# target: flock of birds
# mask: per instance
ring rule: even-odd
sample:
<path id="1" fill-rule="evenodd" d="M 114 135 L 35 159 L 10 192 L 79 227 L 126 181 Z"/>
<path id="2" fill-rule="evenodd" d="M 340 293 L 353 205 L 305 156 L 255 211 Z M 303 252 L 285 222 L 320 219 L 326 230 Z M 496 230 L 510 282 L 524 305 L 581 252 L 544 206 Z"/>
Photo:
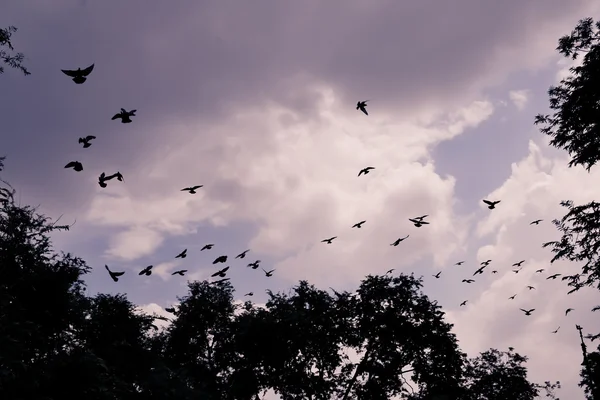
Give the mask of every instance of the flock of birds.
<path id="1" fill-rule="evenodd" d="M 77 84 L 83 84 L 94 68 L 94 63 L 85 69 L 69 70 L 60 70 L 69 77 Z M 107 182 L 115 178 L 119 181 L 124 181 L 122 174 L 118 171 L 109 175 L 102 171 L 98 179 L 99 187 L 107 188 Z M 120 119 L 121 123 L 132 123 L 131 117 L 135 116 L 136 110 L 127 111 L 121 107 L 121 111 L 114 115 L 111 120 Z M 227 266 L 213 273 L 210 277 L 219 278 L 210 284 L 219 284 L 229 280 L 226 275 L 231 267 Z M 424 215 L 408 219 L 417 229 L 430 223 L 424 219 L 429 215 Z M 118 282 L 120 276 L 125 275 L 124 271 L 113 271 L 106 265 L 104 265 L 110 277 L 114 282 Z M 92 140 L 96 139 L 95 135 L 79 138 L 78 143 L 82 144 L 84 148 L 90 148 Z M 83 170 L 83 164 L 78 161 L 71 161 L 65 167 L 79 172 Z M 473 273 L 473 277 L 484 272 L 485 268 L 489 266 L 492 260 L 482 261 L 479 268 Z M 357 102 L 356 109 L 361 111 L 368 116 L 367 107 L 368 100 Z M 196 185 L 180 189 L 194 195 L 204 185 Z M 150 264 L 139 272 L 139 276 L 150 276 L 154 267 Z M 485 199 L 483 201 L 491 211 L 502 201 L 499 200 L 493 201 Z M 211 264 L 220 264 L 227 263 L 228 255 L 220 255 Z M 359 170 L 358 177 L 369 174 L 375 167 L 370 166 Z M 511 265 L 518 269 L 511 270 L 515 273 L 520 273 L 524 259 Z M 392 242 L 389 246 L 397 246 L 411 235 L 407 235 Z M 257 270 L 260 266 L 261 260 L 256 260 L 246 266 Z M 261 268 L 266 277 L 271 277 L 276 269 L 268 270 Z M 331 245 L 337 237 L 337 235 L 320 241 Z M 188 270 L 182 269 L 173 272 L 171 275 L 183 276 Z M 187 248 L 174 257 L 182 259 L 187 257 Z M 250 248 L 237 255 L 234 259 L 244 259 Z M 214 243 L 203 245 L 200 251 L 213 249 Z M 556 280 L 561 274 L 557 273 L 547 276 L 547 280 Z M 352 228 L 360 228 L 367 222 L 363 220 L 354 224 Z M 530 316 L 535 309 L 521 309 L 526 316 Z M 474 283 L 474 279 L 462 279 L 463 283 L 469 284 Z M 538 219 L 530 223 L 530 225 L 537 225 L 544 220 Z M 441 271 L 433 275 L 437 280 L 441 277 Z M 569 307 L 565 312 L 565 316 L 575 309 Z M 466 261 L 459 261 L 454 265 L 461 266 Z M 469 300 L 464 300 L 459 306 L 465 306 Z M 507 299 L 514 300 L 517 295 L 516 293 Z M 545 269 L 538 269 L 535 273 L 542 273 Z M 536 290 L 534 286 L 526 286 L 530 290 Z M 253 296 L 253 292 L 249 292 L 244 296 Z M 389 269 L 386 274 L 392 273 L 395 269 Z M 170 313 L 175 311 L 171 308 L 166 308 Z M 556 334 L 560 327 L 551 332 Z M 496 274 L 498 270 L 492 270 L 491 273 Z"/>

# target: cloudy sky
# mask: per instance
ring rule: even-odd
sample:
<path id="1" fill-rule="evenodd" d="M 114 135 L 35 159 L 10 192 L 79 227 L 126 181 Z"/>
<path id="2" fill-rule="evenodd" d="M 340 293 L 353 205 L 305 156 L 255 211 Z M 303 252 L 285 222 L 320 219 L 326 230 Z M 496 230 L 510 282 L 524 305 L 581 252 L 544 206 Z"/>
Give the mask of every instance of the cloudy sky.
<path id="1" fill-rule="evenodd" d="M 265 289 L 286 290 L 303 278 L 320 287 L 353 290 L 364 276 L 392 269 L 424 276 L 426 293 L 444 307 L 464 350 L 472 355 L 492 347 L 505 349 L 510 345 L 529 357 L 530 378 L 563 382 L 561 397 L 576 400 L 584 398 L 577 386 L 581 357 L 576 322 L 589 333 L 600 330 L 589 311 L 597 302 L 598 292 L 583 290 L 567 297 L 565 282 L 545 280 L 550 272 L 563 273 L 577 267 L 570 264 L 549 265 L 550 253 L 540 245 L 559 236 L 549 221 L 564 214 L 558 202 L 568 198 L 580 203 L 600 198 L 600 172 L 566 167 L 568 155 L 550 147 L 533 124 L 533 115 L 547 110 L 547 88 L 561 79 L 569 65 L 554 51 L 559 37 L 569 32 L 582 17 L 597 16 L 600 6 L 595 0 L 417 1 L 202 1 L 60 1 L 44 2 L 5 0 L 0 25 L 19 27 L 12 44 L 26 55 L 31 77 L 9 69 L 0 78 L 1 153 L 8 156 L 4 177 L 17 188 L 22 202 L 41 206 L 42 211 L 67 223 L 77 221 L 71 232 L 56 235 L 55 246 L 83 257 L 95 270 L 87 279 L 89 292 L 126 292 L 134 302 L 159 311 L 185 293 L 186 279 L 206 279 L 215 269 L 211 262 L 219 255 L 230 256 L 230 277 L 240 296 L 252 290 L 258 303 L 266 301 Z M 96 67 L 85 84 L 75 85 L 60 69 L 74 69 L 94 63 Z M 120 108 L 139 110 L 130 125 L 110 120 Z M 122 172 L 125 182 L 110 181 L 104 190 L 96 183 L 100 173 Z M 462 283 L 486 258 L 494 261 L 471 285 Z M 127 272 L 116 285 L 104 271 L 104 264 Z M 428 213 L 430 225 L 417 229 L 406 219 Z M 270 278 L 245 264 L 258 259 L 275 274 Z M 98 136 L 89 149 L 83 149 L 76 139 L 88 135 Z M 82 173 L 63 169 L 65 163 L 76 160 L 84 164 Z M 358 100 L 368 100 L 369 117 L 354 109 Z M 482 204 L 482 198 L 503 200 L 492 212 Z M 195 196 L 180 191 L 181 187 L 204 184 Z M 142 278 L 136 272 L 152 263 L 155 274 Z M 377 168 L 368 175 L 357 177 L 358 170 L 369 165 Z M 514 274 L 510 265 L 524 259 L 522 272 Z M 189 269 L 187 277 L 169 275 L 178 268 Z M 234 255 L 251 248 L 245 260 L 233 260 Z M 185 247 L 189 250 L 186 260 L 173 259 Z M 408 234 L 409 238 L 395 248 L 388 244 Z M 361 219 L 367 221 L 361 230 L 350 227 Z M 213 250 L 199 252 L 205 243 L 215 243 Z M 528 318 L 518 308 L 536 308 Z M 319 241 L 337 235 L 331 246 Z M 538 226 L 528 225 L 534 219 L 545 220 Z M 440 280 L 431 276 L 442 270 Z M 565 316 L 568 306 L 576 310 Z"/>

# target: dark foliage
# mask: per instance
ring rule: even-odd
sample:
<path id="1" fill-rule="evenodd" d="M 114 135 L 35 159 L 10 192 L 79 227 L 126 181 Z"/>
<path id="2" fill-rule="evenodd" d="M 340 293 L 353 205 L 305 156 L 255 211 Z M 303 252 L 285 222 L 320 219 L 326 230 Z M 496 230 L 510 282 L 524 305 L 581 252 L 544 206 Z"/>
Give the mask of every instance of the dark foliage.
<path id="1" fill-rule="evenodd" d="M 10 27 L 4 29 L 0 29 L 0 60 L 5 64 L 11 67 L 11 68 L 15 68 L 23 72 L 24 75 L 28 75 L 32 74 L 22 65 L 24 58 L 24 54 L 19 52 L 13 54 L 14 50 L 11 40 L 12 34 L 16 32 L 17 28 L 13 26 L 8 26 Z M 0 74 L 4 73 L 4 67 L 0 65 Z"/>

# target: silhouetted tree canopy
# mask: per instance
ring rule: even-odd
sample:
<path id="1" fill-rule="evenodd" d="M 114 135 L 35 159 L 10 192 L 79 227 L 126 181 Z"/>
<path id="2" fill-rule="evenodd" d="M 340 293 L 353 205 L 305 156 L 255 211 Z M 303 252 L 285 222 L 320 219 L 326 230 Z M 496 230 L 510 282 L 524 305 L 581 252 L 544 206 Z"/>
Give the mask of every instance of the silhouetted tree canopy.
<path id="1" fill-rule="evenodd" d="M 24 54 L 19 52 L 13 54 L 14 50 L 13 46 L 10 39 L 11 39 L 12 34 L 16 32 L 17 28 L 13 26 L 8 26 L 10 27 L 4 29 L 0 28 L 0 58 L 3 63 L 13 68 L 19 69 L 21 71 L 26 75 L 30 75 L 30 72 L 22 64 L 24 58 Z M 0 74 L 4 73 L 4 67 L 0 64 Z"/>
<path id="2" fill-rule="evenodd" d="M 562 55 L 575 59 L 584 52 L 583 60 L 580 66 L 569 68 L 572 74 L 561 81 L 559 86 L 549 88 L 550 108 L 555 112 L 551 115 L 540 114 L 535 117 L 535 124 L 542 124 L 541 132 L 551 137 L 550 144 L 558 148 L 567 150 L 572 157 L 569 166 L 583 165 L 589 172 L 591 167 L 597 163 L 600 158 L 600 92 L 598 88 L 600 84 L 600 22 L 594 23 L 593 18 L 587 18 L 580 21 L 571 34 L 560 38 L 557 49 Z"/>

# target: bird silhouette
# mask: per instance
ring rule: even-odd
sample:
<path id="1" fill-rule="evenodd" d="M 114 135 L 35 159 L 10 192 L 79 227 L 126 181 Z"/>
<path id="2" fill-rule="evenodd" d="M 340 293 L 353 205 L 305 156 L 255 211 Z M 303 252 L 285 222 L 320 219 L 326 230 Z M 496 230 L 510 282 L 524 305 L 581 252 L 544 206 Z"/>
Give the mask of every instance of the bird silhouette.
<path id="1" fill-rule="evenodd" d="M 166 307 L 165 310 L 166 311 L 170 313 L 174 313 L 176 312 L 175 308 L 170 307 Z"/>
<path id="2" fill-rule="evenodd" d="M 526 310 L 521 308 L 520 310 L 524 312 L 526 316 L 528 316 L 532 314 L 530 313 L 536 310 L 534 309 Z"/>
<path id="3" fill-rule="evenodd" d="M 99 185 L 104 188 L 107 186 L 105 182 L 113 179 L 116 178 L 120 181 L 124 181 L 123 175 L 119 172 L 117 172 L 111 175 L 107 176 L 104 172 L 100 175 L 99 180 Z"/>
<path id="4" fill-rule="evenodd" d="M 89 136 L 79 138 L 78 141 L 79 144 L 83 143 L 83 148 L 89 148 L 91 145 L 90 141 L 94 139 L 96 139 L 96 137 L 91 135 L 87 135 Z"/>
<path id="5" fill-rule="evenodd" d="M 253 296 L 254 293 L 252 292 L 248 292 L 250 293 L 247 293 L 243 296 Z"/>
<path id="6" fill-rule="evenodd" d="M 123 123 L 131 123 L 132 121 L 129 117 L 135 116 L 136 110 L 127 111 L 123 108 L 121 108 L 121 111 L 113 116 L 111 120 L 121 119 L 122 124 Z"/>
<path id="7" fill-rule="evenodd" d="M 512 270 L 512 272 L 517 273 L 521 272 L 520 271 L 520 269 L 516 269 L 518 270 Z"/>
<path id="8" fill-rule="evenodd" d="M 438 274 L 432 275 L 432 276 L 438 279 L 440 278 L 441 272 L 441 271 L 437 273 Z"/>
<path id="9" fill-rule="evenodd" d="M 515 295 L 509 297 L 508 299 L 512 300 L 515 299 L 515 298 L 517 294 L 513 294 Z"/>
<path id="10" fill-rule="evenodd" d="M 195 194 L 197 193 L 196 190 L 203 187 L 203 185 L 198 185 L 191 187 L 187 187 L 180 190 L 183 191 L 187 191 L 191 194 Z"/>
<path id="11" fill-rule="evenodd" d="M 456 263 L 453 265 L 462 266 L 460 265 L 464 264 L 465 261 L 461 261 Z"/>
<path id="12" fill-rule="evenodd" d="M 521 267 L 522 263 L 526 261 L 524 260 L 522 260 L 518 262 L 513 264 L 512 266 Z"/>
<path id="13" fill-rule="evenodd" d="M 84 69 L 79 68 L 76 70 L 61 70 L 64 74 L 68 76 L 73 78 L 72 80 L 77 84 L 81 84 L 85 82 L 87 79 L 86 77 L 92 72 L 94 68 L 94 64 L 93 64 L 88 67 Z"/>
<path id="14" fill-rule="evenodd" d="M 358 178 L 359 177 L 364 174 L 365 175 L 369 173 L 371 169 L 372 170 L 376 168 L 374 167 L 368 167 L 361 169 L 358 174 Z"/>
<path id="15" fill-rule="evenodd" d="M 422 220 L 423 219 L 409 218 L 409 222 L 410 220 L 414 225 L 414 226 L 418 228 L 419 227 L 423 226 L 424 224 L 428 224 L 430 223 Z"/>
<path id="16" fill-rule="evenodd" d="M 64 169 L 65 168 L 71 168 L 76 171 L 78 171 L 78 172 L 83 170 L 83 167 L 81 163 L 77 161 L 72 161 L 65 165 Z"/>
<path id="17" fill-rule="evenodd" d="M 256 269 L 258 268 L 261 261 L 262 260 L 257 260 L 252 263 L 250 263 L 246 266 L 248 267 L 252 267 L 252 269 Z"/>
<path id="18" fill-rule="evenodd" d="M 321 241 L 323 243 L 332 244 L 332 241 L 336 238 L 338 237 L 336 236 L 332 237 L 328 239 L 325 239 Z"/>
<path id="19" fill-rule="evenodd" d="M 209 250 L 213 248 L 214 244 L 206 244 L 206 245 L 202 247 L 200 251 L 207 250 Z"/>
<path id="20" fill-rule="evenodd" d="M 227 260 L 227 256 L 225 255 L 224 255 L 217 257 L 213 262 L 213 264 L 221 263 L 225 263 Z"/>
<path id="21" fill-rule="evenodd" d="M 149 266 L 148 266 L 139 272 L 139 275 L 143 275 L 150 276 L 152 273 L 151 269 L 154 267 L 151 265 Z"/>
<path id="22" fill-rule="evenodd" d="M 533 221 L 529 224 L 531 225 L 536 224 L 534 225 L 539 225 L 539 223 L 543 221 L 542 219 L 538 219 L 538 220 Z"/>
<path id="23" fill-rule="evenodd" d="M 107 186 L 107 184 L 105 183 L 107 179 L 106 180 L 106 176 L 104 172 L 102 172 L 98 179 L 98 181 L 99 185 L 103 188 L 106 188 Z"/>
<path id="24" fill-rule="evenodd" d="M 230 278 L 224 278 L 217 280 L 209 283 L 212 285 L 219 285 L 225 282 L 230 280 Z"/>
<path id="25" fill-rule="evenodd" d="M 473 276 L 477 275 L 478 274 L 482 274 L 486 266 L 483 266 L 481 267 L 474 272 Z"/>
<path id="26" fill-rule="evenodd" d="M 239 254 L 235 257 L 237 259 L 238 258 L 242 259 L 245 258 L 246 254 L 251 250 L 249 249 L 247 250 L 246 250 Z"/>
<path id="27" fill-rule="evenodd" d="M 496 201 L 492 201 L 486 200 L 484 198 L 483 202 L 488 205 L 489 210 L 490 209 L 494 209 L 497 204 L 501 202 L 500 200 Z"/>
<path id="28" fill-rule="evenodd" d="M 391 269 L 387 271 L 386 274 L 390 274 L 396 269 Z"/>
<path id="29" fill-rule="evenodd" d="M 358 101 L 356 106 L 356 110 L 360 110 L 367 115 L 368 115 L 368 113 L 366 109 L 367 105 L 366 103 L 370 100 L 366 100 L 364 101 Z"/>
<path id="30" fill-rule="evenodd" d="M 555 280 L 555 279 L 562 274 L 559 273 L 551 275 L 546 278 L 547 280 L 551 279 Z"/>
<path id="31" fill-rule="evenodd" d="M 183 270 L 179 270 L 175 271 L 170 275 L 175 275 L 177 274 L 181 276 L 185 276 L 183 275 L 189 270 L 185 270 L 185 269 Z"/>
<path id="32" fill-rule="evenodd" d="M 182 259 L 187 257 L 187 249 L 185 249 L 174 258 L 182 258 Z"/>
<path id="33" fill-rule="evenodd" d="M 560 325 L 556 330 L 552 331 L 552 333 L 556 334 L 560 328 Z"/>
<path id="34" fill-rule="evenodd" d="M 472 283 L 476 281 L 472 279 L 463 279 L 462 282 L 469 283 L 467 284 Z"/>
<path id="35" fill-rule="evenodd" d="M 397 246 L 403 241 L 409 237 L 409 235 L 405 236 L 404 238 L 400 238 L 395 241 L 389 245 L 393 246 Z"/>
<path id="36" fill-rule="evenodd" d="M 226 271 L 228 271 L 230 267 L 228 266 L 212 274 L 211 277 L 215 277 L 218 276 L 222 278 L 224 278 L 226 275 Z"/>
<path id="37" fill-rule="evenodd" d="M 534 272 L 538 273 L 541 273 L 545 270 L 543 269 L 539 269 Z"/>
<path id="38" fill-rule="evenodd" d="M 497 272 L 499 271 L 495 270 L 490 271 L 494 274 L 499 273 Z"/>
<path id="39" fill-rule="evenodd" d="M 366 221 L 364 220 L 362 221 L 361 221 L 353 225 L 352 228 L 362 228 L 362 226 Z"/>
<path id="40" fill-rule="evenodd" d="M 568 313 L 574 310 L 573 308 L 568 308 L 567 310 L 566 308 L 565 315 L 565 316 L 569 314 Z"/>
<path id="41" fill-rule="evenodd" d="M 463 301 L 461 304 L 460 302 L 460 306 L 465 306 L 468 300 Z"/>
<path id="42" fill-rule="evenodd" d="M 529 285 L 526 287 L 530 290 L 534 290 L 536 288 L 534 287 Z"/>
<path id="43" fill-rule="evenodd" d="M 105 268 L 108 272 L 111 278 L 114 282 L 118 282 L 119 279 L 117 278 L 125 274 L 125 272 L 115 272 L 111 271 L 107 265 L 105 265 Z"/>
<path id="44" fill-rule="evenodd" d="M 488 260 L 481 262 L 480 265 L 483 265 L 488 266 L 491 262 L 493 260 L 489 259 Z"/>
<path id="45" fill-rule="evenodd" d="M 265 273 L 266 277 L 271 277 L 273 273 L 275 270 L 275 269 L 268 271 L 267 271 L 263 269 L 264 273 Z"/>

